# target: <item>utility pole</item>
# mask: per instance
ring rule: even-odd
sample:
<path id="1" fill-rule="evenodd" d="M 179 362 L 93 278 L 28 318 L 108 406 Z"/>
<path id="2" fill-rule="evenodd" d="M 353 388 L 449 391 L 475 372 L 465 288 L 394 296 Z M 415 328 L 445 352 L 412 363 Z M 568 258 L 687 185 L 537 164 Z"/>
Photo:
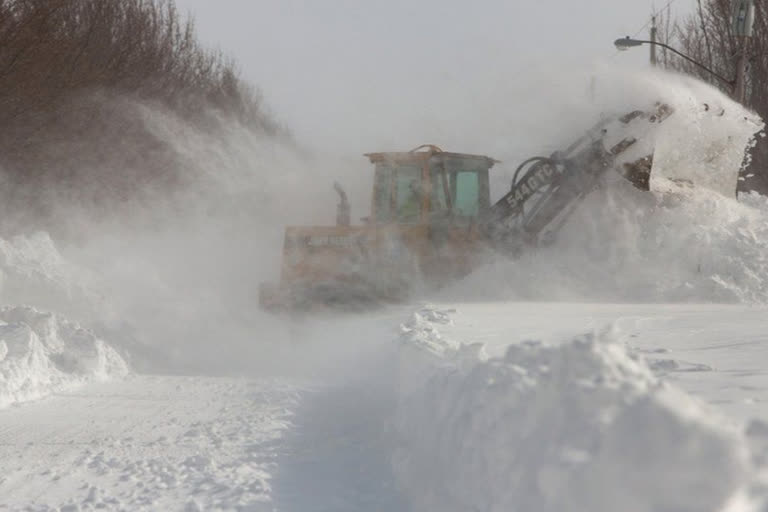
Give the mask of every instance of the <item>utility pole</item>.
<path id="1" fill-rule="evenodd" d="M 750 42 L 752 36 L 754 20 L 754 0 L 735 0 L 733 7 L 733 13 L 732 17 L 733 25 L 733 33 L 736 38 L 738 50 L 738 60 L 736 64 L 736 76 L 733 94 L 734 99 L 740 103 L 744 104 L 746 96 L 746 73 Z"/>
<path id="2" fill-rule="evenodd" d="M 739 103 L 744 104 L 746 95 L 746 74 L 749 43 L 749 39 L 745 37 L 738 37 L 740 50 L 736 68 L 736 80 L 734 88 L 733 97 Z"/>
<path id="3" fill-rule="evenodd" d="M 655 14 L 652 18 L 652 22 L 650 32 L 650 40 L 653 44 L 650 44 L 650 62 L 651 66 L 657 66 L 657 60 L 656 51 L 657 33 L 656 18 Z"/>

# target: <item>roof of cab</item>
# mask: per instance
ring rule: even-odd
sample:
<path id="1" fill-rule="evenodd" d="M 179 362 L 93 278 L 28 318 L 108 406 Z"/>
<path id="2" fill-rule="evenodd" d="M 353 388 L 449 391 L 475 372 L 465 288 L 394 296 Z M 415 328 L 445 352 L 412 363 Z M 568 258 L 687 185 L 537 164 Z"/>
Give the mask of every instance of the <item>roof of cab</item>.
<path id="1" fill-rule="evenodd" d="M 483 155 L 470 154 L 449 152 L 445 152 L 436 146 L 430 145 L 424 145 L 407 152 L 383 152 L 367 153 L 363 155 L 368 157 L 372 163 L 388 162 L 393 163 L 403 163 L 420 162 L 426 159 L 434 157 L 444 159 L 469 159 L 481 161 L 489 168 L 500 161 L 494 159 Z M 428 150 L 420 150 L 426 148 Z"/>

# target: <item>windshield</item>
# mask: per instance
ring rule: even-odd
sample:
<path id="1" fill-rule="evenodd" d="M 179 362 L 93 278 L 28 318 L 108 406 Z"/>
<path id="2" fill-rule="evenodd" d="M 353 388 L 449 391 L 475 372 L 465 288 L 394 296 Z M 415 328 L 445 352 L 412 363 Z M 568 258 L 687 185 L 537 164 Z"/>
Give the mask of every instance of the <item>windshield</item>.
<path id="1" fill-rule="evenodd" d="M 488 206 L 488 175 L 487 168 L 478 166 L 476 161 L 461 159 L 434 159 L 431 165 L 431 211 L 435 213 L 444 212 L 450 212 L 454 217 L 470 219 L 478 216 L 481 209 Z"/>

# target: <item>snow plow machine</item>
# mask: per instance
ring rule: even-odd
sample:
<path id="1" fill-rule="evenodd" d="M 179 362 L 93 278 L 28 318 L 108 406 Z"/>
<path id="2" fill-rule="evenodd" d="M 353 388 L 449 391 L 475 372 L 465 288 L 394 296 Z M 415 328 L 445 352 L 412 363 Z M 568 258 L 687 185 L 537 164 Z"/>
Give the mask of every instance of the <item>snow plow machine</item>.
<path id="1" fill-rule="evenodd" d="M 259 299 L 261 308 L 268 311 L 299 311 L 319 308 L 362 309 L 405 300 L 414 293 L 439 287 L 463 277 L 487 260 L 488 251 L 514 256 L 527 248 L 543 244 L 552 239 L 579 203 L 610 170 L 615 170 L 640 189 L 648 190 L 653 157 L 654 130 L 673 112 L 666 104 L 658 103 L 652 108 L 601 121 L 570 146 L 549 156 L 528 158 L 517 167 L 510 190 L 492 205 L 488 173 L 497 161 L 487 156 L 448 152 L 432 145 L 424 145 L 407 152 L 370 153 L 365 155 L 374 166 L 371 214 L 359 225 L 351 225 L 349 203 L 343 188 L 334 184 L 339 197 L 336 226 L 298 226 L 286 228 L 280 282 L 260 284 Z"/>

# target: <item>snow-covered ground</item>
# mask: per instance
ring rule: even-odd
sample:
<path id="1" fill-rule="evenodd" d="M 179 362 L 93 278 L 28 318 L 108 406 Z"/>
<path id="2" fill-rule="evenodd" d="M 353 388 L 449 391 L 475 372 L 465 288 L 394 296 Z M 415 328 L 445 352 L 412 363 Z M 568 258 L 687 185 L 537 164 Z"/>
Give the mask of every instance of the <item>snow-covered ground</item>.
<path id="1" fill-rule="evenodd" d="M 654 370 L 676 385 L 716 406 L 738 422 L 760 417 L 768 422 L 768 397 L 764 393 L 768 388 L 768 369 L 763 365 L 765 346 L 768 342 L 768 306 L 756 305 L 690 304 L 607 304 L 530 302 L 510 304 L 475 303 L 461 305 L 453 316 L 454 324 L 441 329 L 450 337 L 484 343 L 490 355 L 502 355 L 512 336 L 518 340 L 535 340 L 558 344 L 571 340 L 576 334 L 597 331 L 610 327 L 617 338 L 645 357 Z"/>
<path id="2" fill-rule="evenodd" d="M 272 510 L 270 474 L 274 474 L 279 447 L 298 400 L 298 390 L 285 382 L 240 379 L 186 377 L 135 377 L 98 386 L 91 384 L 26 405 L 0 411 L 0 510 Z"/>
<path id="3" fill-rule="evenodd" d="M 752 499 L 755 507 L 765 506 L 760 477 L 768 413 L 768 381 L 760 364 L 766 349 L 765 307 L 523 303 L 515 304 L 463 304 L 454 309 L 432 308 L 416 313 L 403 330 L 409 369 L 405 395 L 398 416 L 398 431 L 402 444 L 395 453 L 395 473 L 416 510 L 725 510 L 754 510 L 740 500 Z"/>
<path id="4" fill-rule="evenodd" d="M 726 197 L 737 179 L 731 160 L 740 163 L 740 147 L 760 122 L 714 91 L 684 80 L 672 88 L 634 79 L 637 97 L 668 91 L 677 116 L 661 139 L 657 178 L 688 179 L 694 187 L 680 187 L 662 179 L 646 194 L 622 183 L 607 183 L 587 198 L 554 243 L 513 260 L 496 260 L 432 298 L 437 305 L 410 304 L 356 315 L 334 314 L 269 316 L 254 311 L 256 281 L 278 250 L 279 232 L 265 215 L 264 237 L 242 234 L 252 219 L 201 218 L 148 231 L 93 233 L 80 245 L 60 247 L 44 232 L 0 240 L 0 373 L 0 510 L 158 510 L 351 511 L 370 510 L 664 512 L 757 512 L 768 508 L 768 202 L 761 196 Z M 296 188 L 291 173 L 281 176 L 286 189 Z M 622 108 L 629 92 L 615 86 Z M 193 157 L 198 142 L 190 138 L 185 146 Z"/>
<path id="5" fill-rule="evenodd" d="M 723 510 L 728 500 L 766 499 L 759 480 L 768 432 L 768 372 L 761 364 L 768 356 L 765 328 L 767 308 L 758 306 L 529 303 L 454 304 L 433 306 L 414 323 L 412 307 L 385 311 L 361 317 L 306 319 L 295 352 L 354 341 L 334 339 L 334 334 L 358 332 L 360 349 L 343 364 L 306 379 L 134 376 L 111 383 L 90 383 L 0 412 L 0 510 L 94 510 L 306 510 L 329 511 L 384 510 L 562 510 L 566 503 L 569 510 Z M 742 506 L 733 511 L 761 510 Z"/>
<path id="6" fill-rule="evenodd" d="M 61 391 L 89 381 L 125 377 L 128 373 L 128 365 L 113 348 L 90 332 L 53 314 L 40 312 L 30 307 L 0 309 L 0 407 L 39 398 L 52 392 Z"/>

